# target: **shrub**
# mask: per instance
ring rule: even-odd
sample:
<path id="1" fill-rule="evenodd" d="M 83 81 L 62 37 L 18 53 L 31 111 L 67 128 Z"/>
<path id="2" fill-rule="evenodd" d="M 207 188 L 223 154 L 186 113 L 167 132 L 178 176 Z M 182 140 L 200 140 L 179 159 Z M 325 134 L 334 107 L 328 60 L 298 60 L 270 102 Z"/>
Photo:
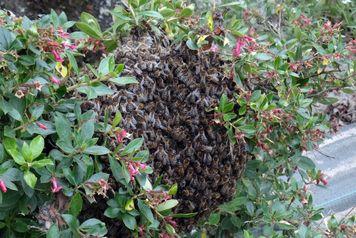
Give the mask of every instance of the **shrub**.
<path id="1" fill-rule="evenodd" d="M 171 209 L 177 205 L 177 200 L 171 198 L 177 191 L 176 186 L 170 187 L 161 185 L 157 179 L 153 185 L 148 177 L 152 172 L 152 168 L 146 164 L 149 158 L 148 150 L 142 150 L 143 138 L 133 139 L 131 135 L 119 126 L 122 118 L 118 111 L 114 118 L 98 115 L 96 111 L 88 109 L 87 104 L 97 97 L 114 93 L 107 83 L 125 85 L 138 82 L 133 78 L 119 76 L 125 65 L 115 63 L 112 55 L 102 59 L 97 67 L 81 62 L 84 50 L 95 50 L 97 43 L 89 38 L 82 32 L 67 32 L 75 23 L 68 21 L 64 13 L 58 15 L 54 12 L 36 21 L 32 21 L 26 17 L 19 18 L 0 11 L 0 51 L 1 55 L 0 84 L 0 115 L 1 119 L 0 134 L 0 230 L 4 237 L 38 237 L 47 234 L 47 237 L 60 237 L 105 236 L 108 232 L 106 225 L 102 220 L 111 220 L 110 226 L 116 221 L 120 221 L 134 234 L 145 234 L 153 236 L 158 231 L 163 234 L 174 234 L 176 224 L 171 214 Z M 102 203 L 98 217 L 88 207 L 95 206 L 96 201 Z M 175 214 L 174 216 L 183 216 L 188 217 L 195 214 Z M 119 229 L 110 227 L 110 234 Z"/>
<path id="2" fill-rule="evenodd" d="M 109 98 L 119 91 L 132 104 L 129 97 L 137 88 L 145 86 L 145 81 L 125 75 L 125 65 L 115 63 L 115 53 L 120 56 L 122 39 L 128 34 L 134 41 L 146 30 L 150 36 L 145 46 L 155 40 L 180 56 L 175 58 L 193 64 L 192 59 L 200 59 L 207 72 L 212 66 L 225 84 L 206 106 L 214 109 L 209 113 L 199 110 L 204 132 L 210 129 L 209 121 L 218 132 L 225 131 L 230 140 L 231 151 L 244 145 L 250 157 L 243 178 L 237 181 L 236 192 L 232 200 L 215 208 L 208 218 L 199 220 L 202 228 L 191 236 L 230 236 L 241 231 L 245 237 L 251 237 L 260 229 L 265 237 L 315 237 L 321 235 L 312 228 L 313 222 L 322 218 L 322 209 L 313 207 L 308 184 L 327 185 L 327 178 L 303 152 L 314 148 L 329 130 L 327 116 L 314 109 L 318 103 L 331 104 L 338 100 L 329 96 L 329 92 L 342 90 L 348 93 L 354 93 L 354 41 L 342 36 L 342 24 L 325 19 L 314 19 L 307 13 L 310 3 L 295 7 L 292 1 L 276 5 L 263 1 L 232 2 L 216 6 L 202 13 L 200 18 L 193 16 L 193 5 L 183 1 L 129 1 L 123 6 L 113 10 L 114 22 L 112 27 L 103 31 L 95 18 L 84 12 L 77 23 L 68 21 L 64 13 L 58 15 L 53 11 L 37 21 L 16 17 L 0 11 L 0 56 L 2 60 L 0 68 L 0 163 L 0 228 L 5 237 L 53 237 L 126 236 L 175 237 L 177 224 L 174 218 L 190 218 L 196 213 L 176 214 L 171 212 L 179 202 L 171 197 L 177 193 L 178 185 L 161 185 L 161 180 L 156 171 L 154 183 L 148 177 L 154 170 L 148 165 L 149 151 L 144 148 L 154 149 L 155 140 L 148 138 L 145 146 L 143 137 L 133 138 L 132 134 L 142 135 L 143 125 L 139 128 L 127 119 L 133 116 L 129 109 L 121 115 L 119 111 L 112 110 L 114 101 Z M 343 234 L 351 227 L 353 220 L 341 224 L 332 217 L 329 222 L 329 234 Z M 92 52 L 103 55 L 96 65 L 84 64 L 88 59 L 84 54 Z M 128 66 L 126 71 L 141 77 L 142 69 L 126 59 Z M 164 100 L 164 86 L 170 82 L 155 76 Z M 176 95 L 183 96 L 186 89 L 198 89 L 195 81 L 187 85 Z M 197 144 L 194 137 L 188 138 L 184 145 Z M 192 91 L 188 101 L 200 100 Z M 162 169 L 166 181 L 170 181 L 169 172 Z M 183 80 L 188 74 L 176 75 L 178 82 Z M 74 25 L 82 31 L 69 33 Z M 343 9 L 343 19 L 352 20 Z M 201 67 L 194 65 L 189 69 L 197 71 Z M 233 82 L 237 88 L 235 94 L 232 90 Z M 214 148 L 228 148 L 225 144 Z M 156 165 L 159 154 L 154 154 Z M 103 102 L 110 102 L 109 106 L 103 106 Z M 158 128 L 150 127 L 154 134 Z M 167 149 L 180 149 L 176 145 Z M 199 90 L 204 90 L 204 84 L 199 86 Z M 133 60 L 141 60 L 137 54 Z M 187 177 L 188 170 L 181 173 Z"/>

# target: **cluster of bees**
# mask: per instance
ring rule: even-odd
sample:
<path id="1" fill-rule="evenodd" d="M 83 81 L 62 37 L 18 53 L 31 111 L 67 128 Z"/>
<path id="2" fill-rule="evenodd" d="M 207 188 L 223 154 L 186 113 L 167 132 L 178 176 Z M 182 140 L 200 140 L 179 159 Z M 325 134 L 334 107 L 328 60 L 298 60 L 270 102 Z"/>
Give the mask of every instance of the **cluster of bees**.
<path id="1" fill-rule="evenodd" d="M 181 202 L 177 212 L 198 212 L 202 214 L 215 208 L 221 203 L 230 199 L 235 191 L 236 180 L 241 176 L 246 160 L 246 155 L 243 144 L 232 146 L 227 137 L 224 128 L 213 124 L 213 111 L 208 110 L 217 105 L 222 94 L 232 95 L 234 88 L 234 83 L 224 76 L 223 63 L 215 54 L 191 51 L 184 45 L 177 45 L 171 46 L 169 41 L 163 37 L 157 38 L 148 32 L 133 34 L 122 39 L 122 45 L 117 49 L 116 56 L 118 62 L 125 64 L 125 74 L 134 76 L 139 80 L 139 84 L 117 88 L 115 95 L 106 98 L 103 103 L 114 114 L 117 109 L 123 114 L 123 127 L 135 137 L 143 136 L 147 147 L 153 156 L 152 163 L 156 176 L 163 175 L 164 182 L 171 184 L 177 183 L 179 187 L 177 197 Z"/>

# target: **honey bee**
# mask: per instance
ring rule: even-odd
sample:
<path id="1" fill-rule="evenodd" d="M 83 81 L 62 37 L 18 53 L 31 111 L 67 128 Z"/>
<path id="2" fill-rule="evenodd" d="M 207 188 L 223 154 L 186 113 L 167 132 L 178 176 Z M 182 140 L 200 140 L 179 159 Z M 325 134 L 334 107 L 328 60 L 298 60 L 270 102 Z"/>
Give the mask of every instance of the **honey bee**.
<path id="1" fill-rule="evenodd" d="M 108 97 L 105 107 L 111 109 L 115 114 L 115 107 L 120 110 L 123 115 L 123 127 L 135 135 L 143 136 L 145 140 L 145 145 L 151 152 L 153 158 L 151 164 L 155 172 L 155 176 L 162 174 L 165 182 L 177 182 L 179 186 L 178 199 L 184 198 L 178 211 L 187 212 L 197 211 L 202 212 L 213 209 L 233 194 L 235 180 L 241 175 L 246 159 L 246 153 L 238 146 L 230 146 L 225 130 L 216 125 L 212 126 L 208 124 L 212 119 L 212 113 L 207 110 L 218 105 L 222 93 L 226 93 L 230 98 L 234 92 L 236 86 L 229 78 L 224 76 L 223 63 L 218 56 L 191 51 L 183 44 L 178 44 L 173 47 L 165 37 L 155 39 L 150 33 L 137 31 L 134 36 L 124 36 L 124 46 L 117 49 L 116 57 L 125 64 L 124 75 L 134 75 L 139 80 L 139 84 L 126 87 L 117 87 L 118 91 L 112 97 Z M 215 29 L 217 34 L 224 34 L 224 28 L 216 22 Z"/>

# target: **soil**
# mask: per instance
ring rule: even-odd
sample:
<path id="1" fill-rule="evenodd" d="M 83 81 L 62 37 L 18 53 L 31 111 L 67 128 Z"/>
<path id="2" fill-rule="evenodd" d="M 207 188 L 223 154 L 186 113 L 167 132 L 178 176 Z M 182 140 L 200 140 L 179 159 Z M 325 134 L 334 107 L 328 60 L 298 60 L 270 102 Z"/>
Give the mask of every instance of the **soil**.
<path id="1" fill-rule="evenodd" d="M 30 18 L 35 19 L 41 15 L 50 13 L 51 8 L 52 9 L 59 13 L 63 11 L 67 14 L 69 20 L 77 20 L 83 11 L 87 12 L 97 17 L 102 27 L 106 28 L 110 25 L 112 21 L 109 11 L 122 1 L 118 0 L 26 0 L 0 0 L 0 8 L 12 11 L 16 15 L 24 16 L 25 15 Z"/>

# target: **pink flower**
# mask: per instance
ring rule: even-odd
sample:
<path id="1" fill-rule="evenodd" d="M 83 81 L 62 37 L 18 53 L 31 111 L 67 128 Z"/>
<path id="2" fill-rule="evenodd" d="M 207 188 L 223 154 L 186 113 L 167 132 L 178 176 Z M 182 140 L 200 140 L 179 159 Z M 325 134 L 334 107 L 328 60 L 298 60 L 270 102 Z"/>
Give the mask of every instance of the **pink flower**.
<path id="1" fill-rule="evenodd" d="M 49 129 L 43 124 L 39 122 L 36 122 L 37 126 L 44 130 L 45 130 Z"/>
<path id="2" fill-rule="evenodd" d="M 247 46 L 247 51 L 250 52 L 255 51 L 255 50 L 257 46 L 256 42 L 255 42 L 254 38 L 253 38 L 249 36 L 245 36 L 238 38 L 236 42 L 235 48 L 234 48 L 232 53 L 234 57 L 239 57 L 241 53 L 243 48 L 246 46 Z"/>
<path id="3" fill-rule="evenodd" d="M 122 143 L 123 139 L 127 136 L 127 134 L 126 130 L 123 129 L 116 133 L 116 138 L 118 143 Z"/>
<path id="4" fill-rule="evenodd" d="M 302 28 L 305 28 L 311 25 L 312 24 L 312 20 L 306 16 L 302 14 L 300 17 L 293 21 L 294 24 Z"/>
<path id="5" fill-rule="evenodd" d="M 51 51 L 55 59 L 55 61 L 59 62 L 63 62 L 64 61 L 63 58 L 61 58 L 60 54 L 55 50 L 53 50 Z"/>
<path id="6" fill-rule="evenodd" d="M 63 187 L 59 185 L 57 179 L 54 177 L 52 177 L 51 180 L 52 185 L 51 189 L 52 193 L 56 193 L 60 191 L 62 188 Z"/>
<path id="7" fill-rule="evenodd" d="M 219 49 L 218 45 L 213 43 L 210 48 L 209 51 L 215 53 L 216 53 L 220 50 Z"/>
<path id="8" fill-rule="evenodd" d="M 69 38 L 70 34 L 67 32 L 66 32 L 61 28 L 60 27 L 57 31 L 58 35 L 62 38 L 66 39 Z"/>
<path id="9" fill-rule="evenodd" d="M 147 165 L 143 163 L 139 163 L 139 165 L 140 169 L 145 170 L 147 167 Z"/>
<path id="10" fill-rule="evenodd" d="M 352 54 L 350 55 L 355 55 L 356 53 L 356 39 L 354 39 L 350 41 L 347 45 L 347 50 Z"/>
<path id="11" fill-rule="evenodd" d="M 298 64 L 300 63 L 289 63 L 289 66 L 292 71 L 294 71 L 294 72 L 298 70 L 300 65 Z"/>
<path id="12" fill-rule="evenodd" d="M 328 182 L 325 178 L 321 178 L 320 180 L 323 184 L 325 187 L 328 183 Z"/>
<path id="13" fill-rule="evenodd" d="M 8 192 L 7 191 L 7 189 L 5 184 L 3 180 L 0 180 L 0 190 L 4 193 Z"/>
<path id="14" fill-rule="evenodd" d="M 134 181 L 134 175 L 135 177 L 138 173 L 139 175 L 139 171 L 134 163 L 130 162 L 128 166 L 128 168 L 130 176 L 130 180 L 133 181 Z"/>
<path id="15" fill-rule="evenodd" d="M 246 44 L 240 39 L 238 39 L 236 43 L 234 50 L 233 48 L 233 52 L 232 52 L 234 57 L 239 57 L 241 53 L 242 49 L 242 47 Z"/>
<path id="16" fill-rule="evenodd" d="M 71 43 L 63 42 L 62 45 L 66 48 L 68 48 L 73 51 L 74 50 L 78 47 L 75 45 L 69 44 Z"/>
<path id="17" fill-rule="evenodd" d="M 49 78 L 52 83 L 59 85 L 61 83 L 59 79 L 54 76 L 52 76 Z"/>

